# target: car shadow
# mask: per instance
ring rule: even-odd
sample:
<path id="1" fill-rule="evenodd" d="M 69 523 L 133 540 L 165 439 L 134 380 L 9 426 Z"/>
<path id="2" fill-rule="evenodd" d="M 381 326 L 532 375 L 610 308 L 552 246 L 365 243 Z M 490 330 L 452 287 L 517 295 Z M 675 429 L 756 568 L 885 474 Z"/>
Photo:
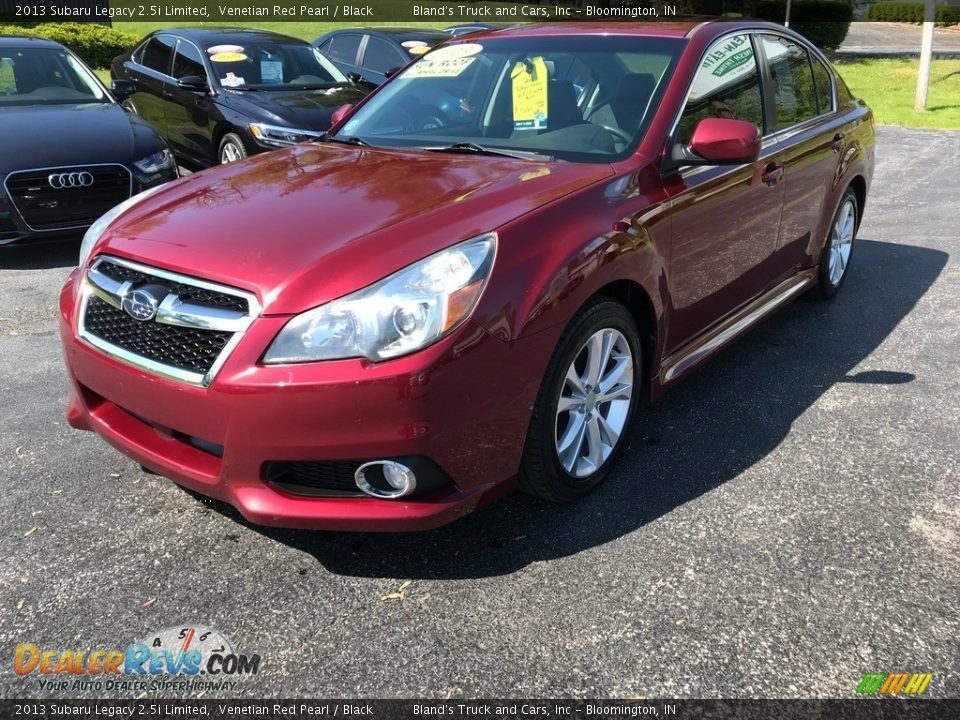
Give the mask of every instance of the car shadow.
<path id="1" fill-rule="evenodd" d="M 566 556 L 601 545 L 632 532 L 741 474 L 776 448 L 790 432 L 794 421 L 836 383 L 891 385 L 913 382 L 910 367 L 877 367 L 855 370 L 894 330 L 933 283 L 947 263 L 947 253 L 920 247 L 866 240 L 857 241 L 853 269 L 843 289 L 832 302 L 796 302 L 730 348 L 642 412 L 626 452 L 606 483 L 585 499 L 569 505 L 551 505 L 517 494 L 438 530 L 416 534 L 357 534 L 282 530 L 248 525 L 233 508 L 214 502 L 213 507 L 266 536 L 310 555 L 330 572 L 349 576 L 424 579 L 473 578 L 511 573 L 534 562 Z M 783 468 L 784 480 L 789 481 L 790 467 Z M 881 354 L 872 363 L 883 363 Z"/>
<path id="2" fill-rule="evenodd" d="M 78 236 L 74 238 L 67 238 L 62 240 L 35 242 L 31 244 L 6 247 L 0 246 L 0 269 L 22 269 L 33 270 L 77 266 L 79 249 L 82 236 Z"/>

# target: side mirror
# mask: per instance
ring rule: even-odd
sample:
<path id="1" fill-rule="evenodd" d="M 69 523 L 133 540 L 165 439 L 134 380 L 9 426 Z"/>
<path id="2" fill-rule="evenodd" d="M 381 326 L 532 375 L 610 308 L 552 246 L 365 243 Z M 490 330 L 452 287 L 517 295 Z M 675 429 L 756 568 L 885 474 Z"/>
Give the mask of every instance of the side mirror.
<path id="1" fill-rule="evenodd" d="M 181 89 L 196 92 L 206 92 L 209 88 L 205 79 L 198 76 L 185 76 L 177 79 L 177 86 Z"/>
<path id="2" fill-rule="evenodd" d="M 758 158 L 761 147 L 761 138 L 759 129 L 750 122 L 727 118 L 705 118 L 700 121 L 695 128 L 688 146 L 676 145 L 671 159 L 678 165 L 706 165 L 745 164 L 753 162 Z"/>
<path id="3" fill-rule="evenodd" d="M 135 94 L 136 90 L 134 83 L 129 80 L 117 79 L 119 80 L 113 80 L 111 86 L 111 93 L 118 102 L 122 102 Z"/>
<path id="4" fill-rule="evenodd" d="M 348 104 L 338 107 L 332 114 L 330 128 L 334 127 L 340 124 L 354 108 L 354 104 Z"/>
<path id="5" fill-rule="evenodd" d="M 365 79 L 361 74 L 354 72 L 350 72 L 346 74 L 347 79 L 353 84 L 358 85 L 362 85 L 369 88 L 376 88 L 378 84 Z"/>

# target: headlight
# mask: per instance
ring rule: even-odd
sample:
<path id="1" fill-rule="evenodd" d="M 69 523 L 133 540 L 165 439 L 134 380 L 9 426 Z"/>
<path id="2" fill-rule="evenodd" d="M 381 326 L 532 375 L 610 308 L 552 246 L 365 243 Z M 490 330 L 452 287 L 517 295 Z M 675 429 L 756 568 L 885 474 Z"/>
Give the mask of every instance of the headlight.
<path id="1" fill-rule="evenodd" d="M 269 125 L 261 123 L 253 123 L 248 126 L 250 131 L 256 140 L 264 144 L 279 147 L 283 147 L 322 136 L 323 132 L 301 129 L 295 129 Z"/>
<path id="2" fill-rule="evenodd" d="M 174 165 L 174 160 L 172 154 L 168 149 L 164 149 L 133 163 L 135 167 L 145 174 L 150 175 L 169 169 Z"/>
<path id="3" fill-rule="evenodd" d="M 374 361 L 396 357 L 422 349 L 450 333 L 471 314 L 485 286 L 493 264 L 496 247 L 496 235 L 491 233 L 480 236 L 428 257 L 366 288 L 295 317 L 281 330 L 264 357 L 265 363 L 289 363 L 361 357 Z"/>
<path id="4" fill-rule="evenodd" d="M 159 185 L 131 197 L 108 211 L 92 224 L 85 233 L 80 248 L 78 266 L 84 267 L 94 246 L 108 227 L 117 217 L 159 190 L 163 189 L 166 185 Z"/>

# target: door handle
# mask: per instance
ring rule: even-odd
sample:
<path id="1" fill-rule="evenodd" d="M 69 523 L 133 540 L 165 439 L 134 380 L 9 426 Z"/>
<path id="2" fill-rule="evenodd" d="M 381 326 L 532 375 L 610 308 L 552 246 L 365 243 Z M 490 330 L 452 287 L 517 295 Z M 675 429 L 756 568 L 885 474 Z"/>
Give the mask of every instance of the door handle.
<path id="1" fill-rule="evenodd" d="M 830 144 L 831 149 L 836 153 L 840 153 L 843 148 L 844 134 L 842 133 L 838 133 L 834 135 L 834 136 Z"/>
<path id="2" fill-rule="evenodd" d="M 774 161 L 767 164 L 761 176 L 761 179 L 767 186 L 772 187 L 779 183 L 783 179 L 784 171 L 784 166 L 782 162 L 778 161 Z"/>

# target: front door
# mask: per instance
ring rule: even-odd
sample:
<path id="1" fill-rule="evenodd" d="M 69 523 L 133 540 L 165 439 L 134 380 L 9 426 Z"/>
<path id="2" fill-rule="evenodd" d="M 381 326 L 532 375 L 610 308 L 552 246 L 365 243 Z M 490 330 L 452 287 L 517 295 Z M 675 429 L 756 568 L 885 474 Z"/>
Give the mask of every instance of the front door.
<path id="1" fill-rule="evenodd" d="M 672 304 L 666 350 L 668 354 L 691 340 L 708 327 L 773 285 L 770 265 L 777 246 L 784 196 L 782 159 L 777 148 L 765 142 L 759 160 L 749 165 L 684 167 L 664 178 L 664 187 L 671 199 L 672 240 L 669 284 Z M 675 135 L 675 142 L 688 143 L 699 120 L 709 117 L 732 118 L 751 122 L 763 131 L 765 127 L 759 65 L 749 33 L 722 37 L 706 54 L 691 89 Z"/>

